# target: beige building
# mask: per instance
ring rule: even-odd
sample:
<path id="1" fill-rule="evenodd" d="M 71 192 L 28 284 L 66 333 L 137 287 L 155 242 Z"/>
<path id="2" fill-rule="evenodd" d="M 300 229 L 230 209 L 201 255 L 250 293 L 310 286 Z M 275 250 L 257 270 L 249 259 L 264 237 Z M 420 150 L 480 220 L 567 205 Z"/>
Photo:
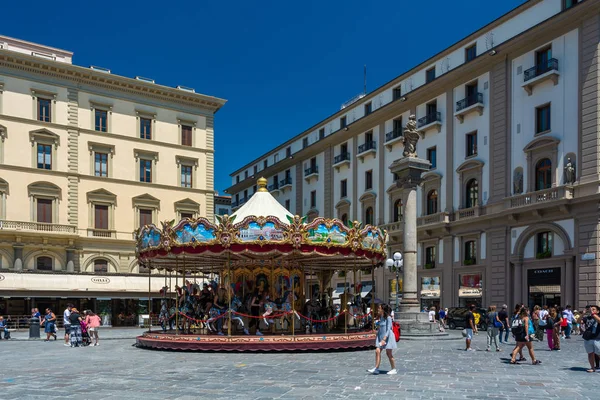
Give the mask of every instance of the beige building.
<path id="1" fill-rule="evenodd" d="M 418 156 L 432 163 L 418 191 L 418 247 L 417 260 L 419 297 L 423 306 L 462 306 L 473 303 L 483 305 L 523 302 L 530 304 L 572 304 L 575 308 L 600 301 L 600 131 L 599 127 L 600 1 L 530 0 L 369 93 L 362 94 L 343 104 L 341 109 L 292 138 L 231 173 L 232 207 L 240 207 L 255 191 L 256 176 L 268 178 L 270 191 L 286 208 L 299 215 L 332 217 L 381 225 L 390 233 L 389 252 L 402 251 L 403 191 L 389 166 L 403 157 L 402 134 L 410 115 L 416 115 L 418 128 L 424 133 L 417 147 Z M 369 275 L 355 277 L 366 291 L 373 284 L 378 297 L 387 302 L 395 303 L 395 275 L 380 267 L 373 282 Z M 333 288 L 341 294 L 346 280 L 351 285 L 354 275 L 334 277 Z"/>
<path id="2" fill-rule="evenodd" d="M 197 93 L 192 89 L 181 86 L 170 88 L 141 77 L 133 79 L 115 75 L 103 68 L 72 65 L 72 53 L 0 35 L 0 314 L 23 314 L 32 306 L 62 308 L 67 301 L 113 314 L 113 322 L 118 323 L 138 312 L 139 300 L 148 297 L 148 280 L 135 261 L 133 233 L 140 225 L 189 216 L 213 216 L 214 114 L 224 105 L 225 100 Z M 154 279 L 155 293 L 164 283 L 164 279 Z"/>

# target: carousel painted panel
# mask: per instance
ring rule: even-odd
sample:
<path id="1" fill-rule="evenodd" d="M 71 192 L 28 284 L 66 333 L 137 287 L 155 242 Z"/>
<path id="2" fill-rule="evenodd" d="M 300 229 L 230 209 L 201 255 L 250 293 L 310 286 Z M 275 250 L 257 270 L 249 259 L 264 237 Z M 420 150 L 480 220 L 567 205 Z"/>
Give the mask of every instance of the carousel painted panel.
<path id="1" fill-rule="evenodd" d="M 141 228 L 138 233 L 138 250 L 141 251 L 153 249 L 160 247 L 161 243 L 161 239 L 162 233 L 156 226 L 152 224 L 153 225 L 147 225 Z"/>
<path id="2" fill-rule="evenodd" d="M 310 223 L 306 227 L 307 234 L 306 241 L 311 244 L 327 245 L 329 246 L 334 245 L 343 246 L 347 244 L 348 240 L 349 229 L 345 227 L 341 221 L 337 220 L 329 220 L 322 218 L 317 218 Z"/>
<path id="3" fill-rule="evenodd" d="M 383 232 L 379 229 L 373 226 L 369 225 L 360 232 L 361 240 L 361 244 L 364 249 L 379 251 L 383 249 L 385 244 Z"/>
<path id="4" fill-rule="evenodd" d="M 240 223 L 235 225 L 235 227 L 238 231 L 237 237 L 239 241 L 244 243 L 253 242 L 283 242 L 285 239 L 285 228 L 277 218 L 269 217 L 265 218 L 259 217 L 253 217 L 251 216 L 246 218 Z"/>
<path id="5" fill-rule="evenodd" d="M 206 219 L 202 218 L 192 221 L 186 218 L 178 223 L 173 229 L 173 234 L 172 236 L 175 244 L 180 245 L 211 243 L 216 240 L 216 232 L 217 227 L 212 224 Z"/>

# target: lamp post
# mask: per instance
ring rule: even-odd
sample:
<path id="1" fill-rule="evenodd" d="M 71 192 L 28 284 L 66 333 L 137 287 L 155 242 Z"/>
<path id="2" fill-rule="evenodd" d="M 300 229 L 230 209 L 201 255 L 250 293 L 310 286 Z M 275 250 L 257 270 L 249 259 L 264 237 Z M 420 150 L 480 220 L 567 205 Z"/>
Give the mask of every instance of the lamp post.
<path id="1" fill-rule="evenodd" d="M 397 312 L 399 309 L 398 299 L 399 297 L 399 275 L 402 270 L 403 264 L 404 263 L 402 255 L 400 252 L 395 252 L 392 257 L 392 259 L 386 259 L 386 265 L 391 273 L 395 272 L 396 276 L 396 302 L 395 311 Z"/>

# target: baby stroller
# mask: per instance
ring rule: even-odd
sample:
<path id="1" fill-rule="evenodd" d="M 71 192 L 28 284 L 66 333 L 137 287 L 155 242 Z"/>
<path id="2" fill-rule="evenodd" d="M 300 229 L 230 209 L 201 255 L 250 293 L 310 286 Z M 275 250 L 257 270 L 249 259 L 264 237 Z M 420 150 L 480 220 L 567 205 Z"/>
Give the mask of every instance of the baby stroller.
<path id="1" fill-rule="evenodd" d="M 80 322 L 82 334 L 82 342 L 83 346 L 89 346 L 91 343 L 91 339 L 89 335 L 86 323 L 83 321 Z"/>

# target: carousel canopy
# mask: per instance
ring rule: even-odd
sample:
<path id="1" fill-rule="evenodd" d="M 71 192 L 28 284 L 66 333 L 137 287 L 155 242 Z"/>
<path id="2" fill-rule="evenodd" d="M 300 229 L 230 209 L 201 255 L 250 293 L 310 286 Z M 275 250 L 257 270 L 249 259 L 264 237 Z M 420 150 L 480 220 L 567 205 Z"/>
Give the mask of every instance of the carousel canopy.
<path id="1" fill-rule="evenodd" d="M 307 217 L 294 216 L 274 199 L 266 189 L 267 180 L 262 178 L 257 181 L 259 189 L 247 203 L 231 216 L 217 216 L 218 224 L 203 218 L 185 218 L 178 222 L 172 221 L 162 222 L 162 230 L 152 224 L 144 226 L 137 232 L 136 253 L 140 264 L 152 268 L 196 272 L 212 272 L 220 270 L 226 265 L 237 267 L 289 266 L 302 267 L 308 270 L 339 270 L 349 268 L 373 268 L 385 261 L 387 233 L 372 225 L 361 226 L 359 222 L 350 222 L 346 225 L 340 220 L 319 217 L 307 223 Z"/>

